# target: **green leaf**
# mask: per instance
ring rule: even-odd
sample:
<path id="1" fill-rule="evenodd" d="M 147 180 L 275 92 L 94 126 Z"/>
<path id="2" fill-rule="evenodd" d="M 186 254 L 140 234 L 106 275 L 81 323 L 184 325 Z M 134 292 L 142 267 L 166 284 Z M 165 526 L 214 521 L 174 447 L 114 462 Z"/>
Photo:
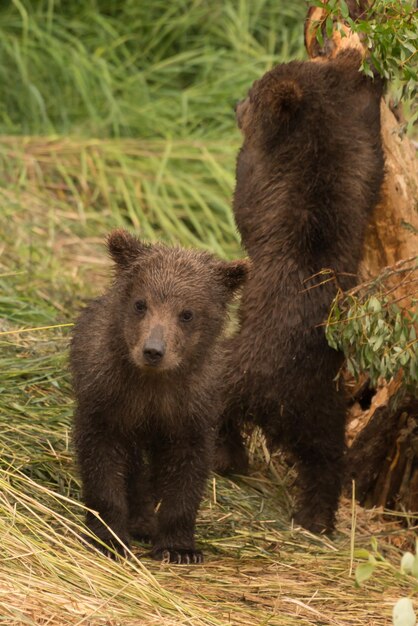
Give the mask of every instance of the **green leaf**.
<path id="1" fill-rule="evenodd" d="M 360 586 L 364 582 L 369 579 L 372 575 L 376 566 L 374 563 L 369 562 L 367 563 L 363 563 L 358 565 L 356 569 L 355 576 L 356 583 Z"/>
<path id="2" fill-rule="evenodd" d="M 354 554 L 355 558 L 362 559 L 369 559 L 370 555 L 370 552 L 367 550 L 363 548 L 359 548 L 355 550 Z"/>
<path id="3" fill-rule="evenodd" d="M 363 72 L 368 76 L 372 78 L 373 78 L 373 73 L 370 67 L 367 63 L 363 63 L 362 68 Z"/>
<path id="4" fill-rule="evenodd" d="M 380 335 L 377 339 L 373 346 L 373 351 L 376 352 L 377 352 L 382 345 L 384 340 L 384 335 Z"/>
<path id="5" fill-rule="evenodd" d="M 333 28 L 334 26 L 332 17 L 327 17 L 325 25 L 326 29 L 326 34 L 328 39 L 332 39 L 333 32 Z"/>
<path id="6" fill-rule="evenodd" d="M 405 42 L 404 40 L 403 45 L 407 50 L 413 54 L 416 54 L 417 50 L 417 47 L 406 41 Z"/>
<path id="7" fill-rule="evenodd" d="M 418 552 L 415 556 L 413 561 L 411 565 L 411 574 L 416 578 L 418 578 Z"/>
<path id="8" fill-rule="evenodd" d="M 349 18 L 349 12 L 348 7 L 345 1 L 346 0 L 340 0 L 340 8 L 342 17 L 345 19 Z"/>
<path id="9" fill-rule="evenodd" d="M 410 376 L 413 381 L 417 381 L 418 379 L 418 362 L 417 358 L 411 358 L 410 365 Z"/>
<path id="10" fill-rule="evenodd" d="M 369 300 L 369 310 L 373 311 L 373 312 L 377 313 L 381 312 L 381 308 L 382 309 L 380 301 L 374 296 L 372 296 Z"/>

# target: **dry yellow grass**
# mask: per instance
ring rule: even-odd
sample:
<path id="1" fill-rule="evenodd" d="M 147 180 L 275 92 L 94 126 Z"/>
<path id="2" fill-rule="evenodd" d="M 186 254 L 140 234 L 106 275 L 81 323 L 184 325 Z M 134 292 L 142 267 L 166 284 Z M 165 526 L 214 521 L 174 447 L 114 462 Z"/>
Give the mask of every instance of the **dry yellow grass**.
<path id="1" fill-rule="evenodd" d="M 383 519 L 379 512 L 353 511 L 350 500 L 341 503 L 337 532 L 331 540 L 290 527 L 292 470 L 278 456 L 270 459 L 257 435 L 252 442 L 252 475 L 231 480 L 215 477 L 210 481 L 198 521 L 197 536 L 207 559 L 202 567 L 160 565 L 145 557 L 146 546 L 135 545 L 131 558 L 116 563 L 88 550 L 81 540 L 83 513 L 70 442 L 72 400 L 67 361 L 69 327 L 82 300 L 99 291 L 107 276 L 107 264 L 100 241 L 111 226 L 123 224 L 146 229 L 154 196 L 138 194 L 133 182 L 148 178 L 151 188 L 165 195 L 164 217 L 155 225 L 154 236 L 176 238 L 170 211 L 181 224 L 177 240 L 190 245 L 199 234 L 173 194 L 172 180 L 184 161 L 167 162 L 162 173 L 159 157 L 164 151 L 163 143 L 140 144 L 148 157 L 143 161 L 135 142 L 98 144 L 83 142 L 10 139 L 0 143 L 6 181 L 0 188 L 1 243 L 0 286 L 0 332 L 0 384 L 0 624 L 50 625 L 158 625 L 227 626 L 295 625 L 388 626 L 394 601 L 414 589 L 410 578 L 398 574 L 401 551 L 413 548 L 413 518 L 402 528 L 397 517 Z M 221 229 L 227 255 L 240 254 L 228 207 L 232 181 L 229 173 L 235 146 L 182 144 L 171 146 L 176 153 L 194 155 L 195 166 L 184 181 L 185 190 L 195 179 L 207 181 L 194 201 L 184 199 L 204 230 Z M 356 564 L 366 559 L 375 536 L 381 559 L 373 577 L 358 589 L 353 581 Z M 118 188 L 120 160 L 131 160 L 122 180 L 129 191 L 122 206 Z M 212 218 L 222 206 L 226 217 Z M 92 148 L 95 152 L 95 170 L 89 160 Z M 217 182 L 209 183 L 215 171 Z"/>

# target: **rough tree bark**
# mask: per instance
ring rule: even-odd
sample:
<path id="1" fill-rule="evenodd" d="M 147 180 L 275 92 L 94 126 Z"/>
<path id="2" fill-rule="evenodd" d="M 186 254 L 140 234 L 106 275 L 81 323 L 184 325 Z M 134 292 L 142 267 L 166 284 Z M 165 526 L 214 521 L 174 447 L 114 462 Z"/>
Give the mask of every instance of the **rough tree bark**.
<path id="1" fill-rule="evenodd" d="M 404 398 L 400 404 L 396 402 L 400 381 L 393 381 L 376 392 L 363 384 L 363 391 L 354 385 L 353 402 L 348 418 L 347 490 L 351 489 L 352 478 L 355 479 L 357 497 L 361 504 L 368 506 L 382 506 L 394 509 L 418 513 L 418 401 L 410 397 Z M 401 131 L 401 125 L 385 99 L 381 106 L 382 121 L 382 132 L 386 161 L 386 172 L 381 201 L 370 223 L 365 244 L 360 279 L 366 280 L 378 274 L 387 266 L 391 266 L 400 261 L 418 255 L 418 236 L 411 231 L 418 228 L 418 166 L 415 146 Z M 305 43 L 308 54 L 312 61 L 325 62 L 344 47 L 355 47 L 361 50 L 363 55 L 367 54 L 359 37 L 342 22 L 338 26 L 346 32 L 344 38 L 335 27 L 331 38 L 327 38 L 323 25 L 327 13 L 320 7 L 313 7 L 309 10 L 305 26 Z M 361 16 L 368 5 L 368 0 L 349 0 L 347 3 L 351 17 L 355 19 Z M 396 298 L 401 298 L 406 307 L 411 306 L 411 282 L 406 285 L 400 281 L 396 286 Z M 323 46 L 319 45 L 316 36 L 318 28 L 323 28 Z M 412 277 L 418 279 L 418 272 Z"/>

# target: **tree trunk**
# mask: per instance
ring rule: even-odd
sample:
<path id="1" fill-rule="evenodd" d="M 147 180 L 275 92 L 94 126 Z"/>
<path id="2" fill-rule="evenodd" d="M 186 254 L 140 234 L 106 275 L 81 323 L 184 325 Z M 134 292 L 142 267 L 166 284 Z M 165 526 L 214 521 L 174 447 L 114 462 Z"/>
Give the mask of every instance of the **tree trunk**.
<path id="1" fill-rule="evenodd" d="M 418 170 L 418 162 L 416 156 L 416 151 L 412 143 L 406 136 L 401 137 L 399 123 L 386 102 L 382 101 L 381 111 L 382 135 L 385 154 L 385 165 L 386 173 L 382 193 L 382 201 L 376 209 L 368 230 L 365 246 L 361 273 L 363 278 L 367 279 L 378 274 L 384 267 L 393 265 L 400 260 L 418 255 Z M 410 287 L 405 287 L 402 296 L 410 293 Z M 397 295 L 402 295 L 398 290 Z"/>
<path id="2" fill-rule="evenodd" d="M 365 506 L 380 506 L 418 513 L 418 401 L 406 396 L 397 407 L 397 396 L 400 386 L 398 380 L 385 385 L 374 395 L 367 390 L 367 401 L 362 403 L 362 397 L 354 398 L 348 417 L 347 490 L 351 490 L 352 477 L 356 480 L 356 498 Z M 360 280 L 367 280 L 377 275 L 386 267 L 418 255 L 418 167 L 415 148 L 412 142 L 402 134 L 401 125 L 384 99 L 381 108 L 382 134 L 386 163 L 386 171 L 381 201 L 375 211 L 368 228 L 360 274 Z M 305 42 L 307 51 L 312 61 L 325 62 L 344 47 L 357 47 L 363 55 L 367 54 L 359 37 L 343 23 L 338 26 L 345 31 L 345 38 L 335 28 L 331 38 L 327 38 L 323 28 L 326 12 L 322 7 L 313 7 L 309 10 L 305 26 Z M 411 307 L 411 291 L 417 292 L 418 272 L 415 268 L 408 276 L 408 280 L 399 280 L 392 295 L 406 308 Z M 349 0 L 347 4 L 352 18 L 358 18 L 368 5 L 367 0 Z M 321 47 L 316 38 L 318 28 L 322 29 L 324 43 Z M 353 397 L 359 394 L 359 386 L 353 383 Z M 416 279 L 415 285 L 411 290 L 411 281 Z"/>

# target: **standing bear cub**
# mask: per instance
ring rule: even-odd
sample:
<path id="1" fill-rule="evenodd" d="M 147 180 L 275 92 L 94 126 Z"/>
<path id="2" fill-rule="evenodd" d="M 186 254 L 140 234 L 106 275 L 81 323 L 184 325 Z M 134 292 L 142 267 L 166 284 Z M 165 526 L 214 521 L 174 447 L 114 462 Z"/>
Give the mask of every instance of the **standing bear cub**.
<path id="1" fill-rule="evenodd" d="M 277 66 L 255 82 L 248 95 L 237 107 L 237 120 L 244 138 L 237 162 L 234 215 L 251 263 L 251 272 L 243 292 L 240 310 L 241 331 L 230 341 L 229 402 L 224 417 L 218 454 L 218 470 L 245 470 L 246 456 L 240 433 L 240 423 L 245 422 L 257 423 L 262 429 L 271 450 L 280 445 L 292 454 L 297 464 L 301 491 L 295 522 L 315 532 L 330 531 L 333 527 L 342 482 L 345 428 L 345 401 L 341 383 L 338 389 L 335 379 L 343 362 L 343 355 L 328 346 L 323 329 L 332 301 L 339 289 L 345 290 L 354 286 L 368 220 L 378 200 L 384 169 L 380 132 L 380 82 L 369 78 L 359 71 L 361 57 L 357 51 L 348 51 L 327 62 L 293 62 Z"/>
<path id="2" fill-rule="evenodd" d="M 151 557 L 178 563 L 195 563 L 203 561 L 201 552 L 195 549 L 194 534 L 196 516 L 212 461 L 216 421 L 222 410 L 222 382 L 224 375 L 224 353 L 221 338 L 229 300 L 247 276 L 244 261 L 222 262 L 208 253 L 143 243 L 123 230 L 111 232 L 107 244 L 116 269 L 113 284 L 103 296 L 93 301 L 82 313 L 76 324 L 71 345 L 71 365 L 77 405 L 74 429 L 74 441 L 82 478 L 84 503 L 90 508 L 99 512 L 101 520 L 89 511 L 85 521 L 96 538 L 95 546 L 107 553 L 106 545 L 123 554 L 123 549 L 115 535 L 127 546 L 131 537 L 152 541 Z"/>

